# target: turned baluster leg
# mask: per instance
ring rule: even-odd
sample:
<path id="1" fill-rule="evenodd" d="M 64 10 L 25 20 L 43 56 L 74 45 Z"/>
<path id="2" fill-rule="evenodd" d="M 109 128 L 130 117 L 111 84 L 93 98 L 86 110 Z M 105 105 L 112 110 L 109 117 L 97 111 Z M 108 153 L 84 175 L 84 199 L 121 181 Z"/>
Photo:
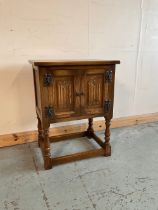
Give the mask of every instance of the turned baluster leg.
<path id="1" fill-rule="evenodd" d="M 110 156 L 111 155 L 111 151 L 110 138 L 110 127 L 111 123 L 110 125 L 110 119 L 109 119 L 105 117 L 105 127 L 106 125 L 105 134 L 105 141 L 104 146 L 105 152 L 105 156 Z"/>
<path id="2" fill-rule="evenodd" d="M 45 128 L 42 130 L 43 134 L 43 146 L 42 151 L 43 149 L 44 164 L 44 168 L 47 169 L 51 169 L 52 167 L 52 162 L 50 150 L 49 134 L 49 128 Z"/>
<path id="3" fill-rule="evenodd" d="M 90 139 L 91 138 L 94 132 L 93 125 L 93 118 L 89 118 L 88 120 L 88 124 L 87 135 Z"/>
<path id="4" fill-rule="evenodd" d="M 42 141 L 43 136 L 42 135 L 42 127 L 40 118 L 37 116 L 38 122 L 38 126 L 37 124 L 38 130 L 38 145 L 40 148 L 40 145 Z"/>

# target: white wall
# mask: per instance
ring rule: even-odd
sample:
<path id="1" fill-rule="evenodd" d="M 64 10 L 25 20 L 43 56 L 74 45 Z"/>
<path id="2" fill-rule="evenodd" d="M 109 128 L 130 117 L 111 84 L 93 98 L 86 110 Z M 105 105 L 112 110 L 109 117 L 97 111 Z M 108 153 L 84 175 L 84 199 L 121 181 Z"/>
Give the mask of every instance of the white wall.
<path id="1" fill-rule="evenodd" d="M 0 134 L 36 129 L 36 119 L 34 105 L 34 93 L 31 66 L 27 63 L 28 59 L 40 58 L 55 59 L 80 59 L 84 58 L 113 59 L 120 59 L 122 64 L 117 67 L 114 117 L 118 117 L 156 112 L 158 111 L 158 11 L 158 0 L 58 0 L 0 0 Z"/>

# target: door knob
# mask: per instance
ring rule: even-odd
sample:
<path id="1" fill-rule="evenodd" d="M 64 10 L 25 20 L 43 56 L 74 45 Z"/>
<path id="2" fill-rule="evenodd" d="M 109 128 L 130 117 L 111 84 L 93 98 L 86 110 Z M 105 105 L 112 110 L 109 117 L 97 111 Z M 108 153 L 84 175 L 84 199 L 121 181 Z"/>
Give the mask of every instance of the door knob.
<path id="1" fill-rule="evenodd" d="M 75 95 L 76 96 L 80 96 L 80 93 L 76 92 Z"/>
<path id="2" fill-rule="evenodd" d="M 83 96 L 84 94 L 84 92 L 81 92 L 80 95 Z"/>

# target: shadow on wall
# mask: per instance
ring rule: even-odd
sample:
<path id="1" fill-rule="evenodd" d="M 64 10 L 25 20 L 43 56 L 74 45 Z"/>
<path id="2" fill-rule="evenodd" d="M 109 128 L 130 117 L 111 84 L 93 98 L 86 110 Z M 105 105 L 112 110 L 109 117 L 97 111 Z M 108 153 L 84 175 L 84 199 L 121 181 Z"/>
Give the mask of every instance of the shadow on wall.
<path id="1" fill-rule="evenodd" d="M 13 65 L 15 64 L 11 65 L 0 66 L 0 85 L 1 107 L 0 112 L 1 117 L 0 124 L 0 134 L 1 134 L 31 130 L 36 128 L 35 104 L 34 97 L 34 93 L 33 78 L 31 66 L 32 65 L 26 64 Z"/>

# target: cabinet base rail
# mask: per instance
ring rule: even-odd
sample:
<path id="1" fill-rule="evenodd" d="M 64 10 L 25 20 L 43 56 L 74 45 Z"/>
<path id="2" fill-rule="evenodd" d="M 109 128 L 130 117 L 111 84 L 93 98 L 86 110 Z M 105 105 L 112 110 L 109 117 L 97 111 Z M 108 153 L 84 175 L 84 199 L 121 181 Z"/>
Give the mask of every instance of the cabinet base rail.
<path id="1" fill-rule="evenodd" d="M 81 152 L 69 155 L 62 156 L 60 157 L 52 158 L 52 166 L 66 163 L 74 161 L 76 161 L 89 158 L 94 157 L 100 156 L 105 154 L 105 151 L 102 149 L 93 149 L 95 150 L 84 151 L 86 152 Z"/>
<path id="2" fill-rule="evenodd" d="M 57 136 L 51 136 L 49 137 L 49 141 L 52 143 L 61 141 L 70 140 L 74 140 L 75 138 L 86 137 L 95 140 L 101 148 L 99 149 L 93 149 L 88 151 L 80 152 L 68 155 L 56 157 L 51 157 L 53 156 L 48 157 L 48 156 L 46 157 L 44 152 L 44 147 L 43 142 L 40 143 L 40 147 L 42 151 L 43 157 L 44 159 L 47 158 L 47 160 L 49 163 L 49 167 L 45 169 L 49 169 L 53 167 L 51 166 L 55 166 L 57 165 L 80 160 L 94 157 L 101 156 L 110 156 L 112 152 L 108 153 L 106 152 L 107 150 L 106 146 L 110 147 L 110 143 L 109 145 L 107 145 L 93 132 L 90 134 L 86 132 L 88 131 L 83 131 L 85 132 L 80 132 Z"/>

